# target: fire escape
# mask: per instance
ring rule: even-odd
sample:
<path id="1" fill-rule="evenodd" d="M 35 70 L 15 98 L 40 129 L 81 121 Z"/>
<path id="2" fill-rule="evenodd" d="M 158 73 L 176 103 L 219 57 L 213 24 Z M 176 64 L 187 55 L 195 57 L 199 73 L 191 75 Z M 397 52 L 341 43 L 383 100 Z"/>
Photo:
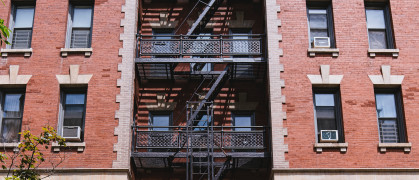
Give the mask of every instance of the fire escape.
<path id="1" fill-rule="evenodd" d="M 264 56 L 263 35 L 248 34 L 245 39 L 235 39 L 230 35 L 214 35 L 204 40 L 198 33 L 202 31 L 224 1 L 225 0 L 210 0 L 206 2 L 199 0 L 192 10 L 201 12 L 188 31 L 186 35 L 165 35 L 166 39 L 158 38 L 152 35 L 138 35 L 138 50 L 136 63 L 139 80 L 155 80 L 159 79 L 174 80 L 194 79 L 200 81 L 185 107 L 186 119 L 185 126 L 170 127 L 171 131 L 150 131 L 145 127 L 137 126 L 133 127 L 134 135 L 132 155 L 137 167 L 154 168 L 184 166 L 186 173 L 185 177 L 189 180 L 198 179 L 223 179 L 223 174 L 226 170 L 239 167 L 244 164 L 240 159 L 266 158 L 269 154 L 265 151 L 267 142 L 265 127 L 253 126 L 251 132 L 232 132 L 232 128 L 214 126 L 214 101 L 226 82 L 233 80 L 244 80 L 264 78 L 266 66 Z M 183 63 L 189 63 L 197 65 L 204 65 L 208 63 L 224 64 L 224 71 L 181 71 L 176 68 Z M 165 152 L 152 149 L 165 149 Z"/>

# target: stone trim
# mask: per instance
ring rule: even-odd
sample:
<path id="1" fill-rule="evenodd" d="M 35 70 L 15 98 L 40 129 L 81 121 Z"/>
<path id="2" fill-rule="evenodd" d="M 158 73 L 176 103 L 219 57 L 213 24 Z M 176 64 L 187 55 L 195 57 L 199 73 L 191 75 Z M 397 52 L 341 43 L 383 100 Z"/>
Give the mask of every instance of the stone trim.
<path id="1" fill-rule="evenodd" d="M 155 103 L 145 103 L 147 109 L 151 111 L 173 111 L 175 108 L 177 103 L 175 102 L 166 102 L 165 97 L 165 93 L 158 93 L 157 96 L 157 102 Z"/>
<path id="2" fill-rule="evenodd" d="M 24 57 L 28 57 L 32 55 L 33 50 L 32 48 L 24 49 L 3 49 L 3 47 L 0 51 L 1 51 L 1 56 L 3 57 L 7 57 L 9 53 L 17 54 L 21 53 L 19 54 L 24 54 Z"/>
<path id="3" fill-rule="evenodd" d="M 90 57 L 93 51 L 93 48 L 61 48 L 60 53 L 61 51 L 61 56 L 63 57 L 67 57 L 68 55 L 68 53 L 84 53 L 85 55 L 85 57 Z"/>
<path id="4" fill-rule="evenodd" d="M 56 77 L 60 85 L 67 84 L 75 85 L 78 84 L 88 84 L 93 75 L 92 74 L 80 75 L 79 74 L 79 69 L 80 65 L 70 65 L 69 72 L 70 72 L 69 75 L 56 75 Z"/>
<path id="5" fill-rule="evenodd" d="M 151 27 L 154 28 L 175 28 L 177 26 L 178 22 L 179 21 L 171 21 L 168 19 L 169 15 L 169 13 L 167 12 L 160 12 L 159 19 L 159 21 L 151 21 L 149 22 Z"/>
<path id="6" fill-rule="evenodd" d="M 52 148 L 54 152 L 60 152 L 61 149 L 66 148 L 77 148 L 78 153 L 79 152 L 83 152 L 84 151 L 86 146 L 85 142 L 66 142 L 66 146 L 60 146 L 57 142 L 53 142 L 51 146 L 51 148 Z"/>
<path id="7" fill-rule="evenodd" d="M 135 58 L 136 39 L 137 29 L 139 0 L 125 0 L 125 4 L 122 6 L 121 11 L 124 15 L 124 18 L 120 22 L 120 26 L 123 27 L 123 33 L 120 34 L 120 39 L 122 42 L 123 47 L 119 49 L 119 54 L 122 58 L 122 62 L 118 64 L 118 72 L 121 72 L 121 77 L 117 81 L 117 87 L 120 87 L 120 93 L 116 95 L 116 102 L 119 103 L 118 108 L 115 112 L 115 119 L 117 120 L 118 124 L 114 131 L 114 135 L 117 136 L 117 142 L 114 144 L 113 149 L 116 154 L 116 158 L 112 164 L 112 168 L 130 168 L 130 160 L 131 138 L 132 130 L 131 128 L 133 116 L 133 100 L 134 102 L 133 94 L 134 94 Z"/>
<path id="8" fill-rule="evenodd" d="M 404 152 L 410 152 L 411 150 L 412 144 L 410 143 L 379 143 L 378 146 L 378 148 L 381 150 L 379 151 L 385 153 L 387 149 L 387 148 L 391 148 L 395 149 L 397 148 L 404 149 Z"/>
<path id="9" fill-rule="evenodd" d="M 325 54 L 331 54 L 333 58 L 334 57 L 338 57 L 339 55 L 339 49 L 337 48 L 308 48 L 308 50 L 307 51 L 310 57 L 315 57 L 317 52 L 319 55 L 320 53 Z"/>
<path id="10" fill-rule="evenodd" d="M 330 75 L 330 65 L 320 65 L 320 74 L 322 75 L 307 75 L 307 76 L 313 85 L 339 85 L 341 82 L 343 78 L 343 75 Z"/>
<path id="11" fill-rule="evenodd" d="M 236 20 L 228 20 L 227 23 L 229 28 L 252 28 L 255 22 L 254 20 L 244 20 L 244 12 L 242 11 L 236 11 Z"/>
<path id="12" fill-rule="evenodd" d="M 278 32 L 278 28 L 282 26 L 281 20 L 277 18 L 280 11 L 280 5 L 278 5 L 276 0 L 264 0 L 266 11 L 266 22 L 271 22 L 266 24 L 267 40 L 268 55 L 267 59 L 269 92 L 269 111 L 271 120 L 272 148 L 272 168 L 289 168 L 289 162 L 285 158 L 285 153 L 288 152 L 288 146 L 285 142 L 285 136 L 287 136 L 287 131 L 282 122 L 286 119 L 286 112 L 283 111 L 283 102 L 286 100 L 282 98 L 282 90 L 285 86 L 285 82 L 280 77 L 281 73 L 285 70 L 282 64 L 280 64 L 280 57 L 283 56 L 283 49 L 278 46 L 282 40 L 282 35 Z"/>
<path id="13" fill-rule="evenodd" d="M 399 49 L 368 49 L 368 53 L 370 57 L 375 57 L 377 53 L 378 54 L 392 54 L 392 56 L 397 58 L 399 55 Z"/>
<path id="14" fill-rule="evenodd" d="M 345 152 L 347 151 L 348 143 L 315 143 L 314 147 L 316 151 L 316 152 L 321 153 L 323 148 L 340 148 L 340 152 Z"/>
<path id="15" fill-rule="evenodd" d="M 382 75 L 368 75 L 370 79 L 374 85 L 401 85 L 403 81 L 404 77 L 404 75 L 391 75 L 391 66 L 389 65 L 382 65 L 381 67 L 381 71 Z"/>
<path id="16" fill-rule="evenodd" d="M 9 68 L 9 75 L 0 75 L 0 85 L 12 85 L 17 84 L 26 85 L 32 76 L 33 75 L 18 75 L 19 69 L 19 65 L 10 65 Z"/>

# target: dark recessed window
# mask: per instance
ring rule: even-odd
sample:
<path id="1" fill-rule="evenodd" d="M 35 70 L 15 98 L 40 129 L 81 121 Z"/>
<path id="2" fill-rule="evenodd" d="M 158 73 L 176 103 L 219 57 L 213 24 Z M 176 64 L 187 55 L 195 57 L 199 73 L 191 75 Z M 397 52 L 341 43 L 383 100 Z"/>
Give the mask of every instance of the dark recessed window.
<path id="1" fill-rule="evenodd" d="M 395 89 L 375 89 L 376 108 L 377 112 L 380 140 L 381 143 L 394 143 L 407 142 L 403 113 L 401 95 L 400 88 Z"/>
<path id="2" fill-rule="evenodd" d="M 11 35 L 12 43 L 11 48 L 14 49 L 26 49 L 31 47 L 31 43 L 33 26 L 34 14 L 35 10 L 35 6 L 28 6 L 20 5 L 18 6 L 13 6 L 13 11 L 12 9 L 13 14 L 10 23 L 11 21 L 10 29 L 13 31 Z"/>
<path id="3" fill-rule="evenodd" d="M 391 19 L 389 7 L 387 3 L 366 3 L 366 16 L 368 32 L 369 44 L 370 49 L 393 49 L 394 47 L 393 34 L 391 24 Z"/>
<path id="4" fill-rule="evenodd" d="M 169 131 L 169 129 L 171 128 L 167 127 L 172 125 L 172 117 L 171 112 L 151 112 L 149 113 L 150 121 L 150 126 L 154 126 L 152 128 L 152 130 L 157 131 Z"/>
<path id="5" fill-rule="evenodd" d="M 321 41 L 325 41 L 324 37 L 325 38 L 329 38 L 330 46 L 332 48 L 336 48 L 335 41 L 333 21 L 332 8 L 331 2 L 307 2 L 307 12 L 309 28 L 309 38 L 310 47 L 314 47 L 314 39 L 318 37 Z M 321 44 L 325 44 L 326 43 L 318 42 Z"/>
<path id="6" fill-rule="evenodd" d="M 316 131 L 319 143 L 320 142 L 321 130 L 337 130 L 338 142 L 342 143 L 346 141 L 344 141 L 344 136 L 342 118 L 341 106 L 340 97 L 340 88 L 313 88 L 314 100 L 315 115 L 317 128 Z"/>
<path id="7" fill-rule="evenodd" d="M 62 89 L 61 100 L 61 108 L 60 115 L 62 118 L 62 124 L 61 133 L 64 138 L 66 138 L 66 141 L 83 141 L 84 133 L 85 116 L 86 110 L 86 89 Z"/>
<path id="8" fill-rule="evenodd" d="M 1 142 L 6 143 L 19 142 L 19 137 L 20 137 L 19 133 L 21 130 L 24 102 L 24 93 L 10 92 L 5 92 L 1 94 L 2 96 L 2 112 L 1 135 Z"/>

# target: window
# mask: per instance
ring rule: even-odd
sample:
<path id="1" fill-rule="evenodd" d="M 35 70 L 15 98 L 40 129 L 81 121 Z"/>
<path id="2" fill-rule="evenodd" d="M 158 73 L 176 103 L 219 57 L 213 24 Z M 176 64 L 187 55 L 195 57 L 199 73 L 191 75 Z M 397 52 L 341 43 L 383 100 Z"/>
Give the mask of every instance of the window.
<path id="1" fill-rule="evenodd" d="M 331 49 L 336 47 L 335 42 L 333 26 L 333 19 L 331 2 L 307 2 L 307 12 L 309 28 L 309 38 L 310 47 L 314 47 L 313 46 L 314 37 L 329 37 L 330 41 L 330 45 Z"/>
<path id="2" fill-rule="evenodd" d="M 339 88 L 313 88 L 314 100 L 314 108 L 316 123 L 316 127 L 317 125 L 316 131 L 318 142 L 320 142 L 320 136 L 321 130 L 338 130 L 338 142 L 343 144 L 344 140 L 343 125 L 342 120 L 341 107 L 340 96 L 340 92 Z"/>
<path id="3" fill-rule="evenodd" d="M 368 32 L 369 44 L 370 49 L 394 49 L 393 34 L 391 26 L 391 22 L 390 13 L 389 9 L 388 4 L 378 3 L 366 3 L 366 16 Z"/>
<path id="4" fill-rule="evenodd" d="M 206 115 L 203 115 L 196 125 L 193 126 L 198 126 L 193 128 L 194 131 L 204 131 L 208 129 L 206 128 L 210 125 L 211 125 L 212 120 L 211 115 L 209 116 L 205 114 Z"/>
<path id="5" fill-rule="evenodd" d="M 91 46 L 92 18 L 93 20 L 93 7 L 90 5 L 86 5 L 70 4 L 69 9 L 69 15 L 67 33 L 66 47 L 73 48 L 90 48 Z"/>
<path id="6" fill-rule="evenodd" d="M 62 126 L 60 130 L 62 136 L 66 138 L 67 141 L 83 141 L 84 137 L 85 111 L 86 113 L 86 89 L 81 90 L 79 89 L 62 89 L 60 114 L 62 118 L 60 118 L 62 122 L 61 121 Z"/>
<path id="7" fill-rule="evenodd" d="M 150 126 L 155 126 L 150 130 L 159 131 L 169 131 L 169 129 L 171 128 L 167 127 L 172 125 L 172 117 L 171 112 L 150 112 L 149 117 L 150 115 Z M 159 127 L 160 126 L 162 127 Z"/>
<path id="8" fill-rule="evenodd" d="M 20 137 L 19 133 L 21 129 L 22 120 L 23 112 L 24 97 L 24 93 L 20 93 L 17 91 L 13 92 L 6 92 L 2 93 L 2 112 L 1 135 L 1 142 L 6 143 L 19 142 L 19 137 Z"/>
<path id="9" fill-rule="evenodd" d="M 380 140 L 381 143 L 402 143 L 407 142 L 403 115 L 402 102 L 400 88 L 395 89 L 375 89 L 376 108 L 377 112 L 378 123 Z"/>
<path id="10" fill-rule="evenodd" d="M 254 113 L 250 112 L 236 112 L 232 113 L 233 122 L 233 126 L 235 126 L 234 131 L 252 131 L 251 125 L 252 126 L 254 126 Z"/>
<path id="11" fill-rule="evenodd" d="M 13 31 L 10 36 L 12 44 L 11 47 L 13 49 L 27 49 L 31 47 L 32 32 L 33 28 L 34 12 L 34 6 L 20 6 L 14 5 L 12 11 L 13 14 L 11 16 L 10 25 L 10 29 Z"/>

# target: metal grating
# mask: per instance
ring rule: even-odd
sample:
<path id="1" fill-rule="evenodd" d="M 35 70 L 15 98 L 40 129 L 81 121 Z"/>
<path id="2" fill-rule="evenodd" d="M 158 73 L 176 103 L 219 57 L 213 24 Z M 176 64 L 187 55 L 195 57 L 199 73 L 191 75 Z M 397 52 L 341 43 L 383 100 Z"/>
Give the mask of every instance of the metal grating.
<path id="1" fill-rule="evenodd" d="M 389 121 L 391 120 L 380 120 L 379 122 L 380 134 L 380 138 L 382 143 L 398 143 L 399 141 L 398 134 L 398 130 L 397 125 L 395 120 Z"/>
<path id="2" fill-rule="evenodd" d="M 71 40 L 70 48 L 86 48 L 90 47 L 90 29 L 82 29 L 84 30 L 77 29 L 73 29 L 72 33 Z"/>
<path id="3" fill-rule="evenodd" d="M 14 29 L 12 43 L 12 49 L 26 49 L 31 47 L 31 40 L 32 30 L 30 29 Z"/>

